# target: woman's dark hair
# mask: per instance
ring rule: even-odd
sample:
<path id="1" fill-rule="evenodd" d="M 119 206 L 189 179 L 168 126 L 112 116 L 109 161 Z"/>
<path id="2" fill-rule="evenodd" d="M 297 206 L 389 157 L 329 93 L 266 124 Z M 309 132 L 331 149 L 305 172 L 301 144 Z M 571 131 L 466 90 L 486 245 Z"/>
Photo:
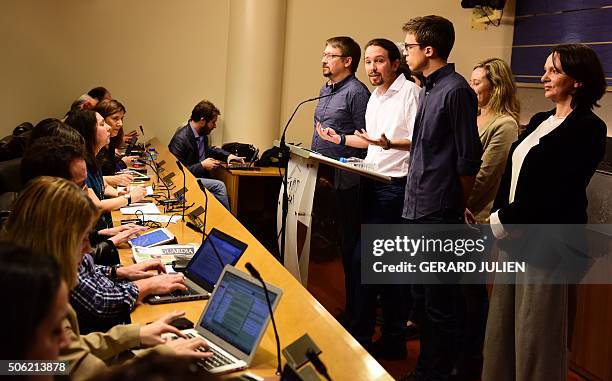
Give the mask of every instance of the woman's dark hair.
<path id="1" fill-rule="evenodd" d="M 98 103 L 94 110 L 98 112 L 104 119 L 116 113 L 121 112 L 126 113 L 126 109 L 122 103 L 116 100 L 109 100 L 105 99 Z M 120 148 L 123 143 L 124 133 L 123 128 L 120 128 L 116 136 L 110 138 L 109 148 L 114 155 L 114 150 Z"/>
<path id="2" fill-rule="evenodd" d="M 109 92 L 105 87 L 96 87 L 90 90 L 87 94 L 93 98 L 95 98 L 99 101 L 102 101 Z"/>
<path id="3" fill-rule="evenodd" d="M 10 307 L 1 314 L 0 323 L 3 328 L 1 336 L 0 359 L 8 359 L 23 360 L 35 344 L 37 328 L 49 313 L 55 299 L 61 283 L 60 271 L 57 263 L 52 256 L 32 254 L 28 249 L 17 246 L 11 242 L 0 242 L 0 288 L 4 296 L 4 304 Z"/>
<path id="4" fill-rule="evenodd" d="M 30 136 L 28 143 L 28 146 L 33 144 L 37 140 L 43 137 L 57 136 L 69 141 L 76 145 L 80 145 L 84 144 L 84 138 L 76 131 L 65 123 L 55 118 L 46 118 L 37 123 L 32 130 Z"/>
<path id="5" fill-rule="evenodd" d="M 364 51 L 370 46 L 377 46 L 382 48 L 386 50 L 388 54 L 388 57 L 391 62 L 399 61 L 400 65 L 396 71 L 396 75 L 404 74 L 405 77 L 410 81 L 415 82 L 411 76 L 411 72 L 408 66 L 403 58 L 397 44 L 387 39 L 377 38 L 369 41 L 365 47 Z"/>
<path id="6" fill-rule="evenodd" d="M 591 109 L 596 106 L 599 107 L 597 101 L 606 93 L 607 84 L 601 63 L 596 53 L 588 46 L 581 44 L 564 44 L 555 46 L 552 50 L 554 66 L 554 57 L 558 56 L 561 64 L 561 68 L 555 68 L 564 73 L 583 85 L 576 89 L 572 95 L 571 108 L 586 108 Z"/>
<path id="7" fill-rule="evenodd" d="M 85 142 L 85 150 L 87 154 L 87 167 L 97 172 L 98 170 L 98 166 L 95 159 L 96 153 L 95 153 L 97 134 L 97 129 L 96 127 L 97 123 L 96 112 L 92 110 L 75 110 L 70 112 L 65 122 L 67 124 L 81 134 Z"/>

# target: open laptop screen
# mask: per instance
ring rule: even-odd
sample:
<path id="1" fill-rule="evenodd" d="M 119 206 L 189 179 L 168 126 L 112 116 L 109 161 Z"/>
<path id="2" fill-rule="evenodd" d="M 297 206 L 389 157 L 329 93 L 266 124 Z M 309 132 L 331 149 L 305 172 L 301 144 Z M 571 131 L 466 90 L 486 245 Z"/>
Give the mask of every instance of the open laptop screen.
<path id="1" fill-rule="evenodd" d="M 228 264 L 235 265 L 246 249 L 246 244 L 216 229 L 213 229 L 204 241 L 188 265 L 185 274 L 192 280 L 208 291 L 212 290 L 223 270 L 223 267 Z M 214 248 L 219 256 L 218 258 L 214 250 Z M 219 258 L 221 259 L 222 264 L 220 263 Z"/>
<path id="2" fill-rule="evenodd" d="M 249 355 L 255 350 L 260 337 L 268 325 L 269 313 L 263 288 L 259 285 L 226 271 L 224 277 L 220 281 L 213 297 L 208 303 L 205 313 L 200 323 L 201 327 L 209 331 L 232 345 L 243 352 Z M 278 295 L 269 289 L 270 302 L 273 306 Z"/>

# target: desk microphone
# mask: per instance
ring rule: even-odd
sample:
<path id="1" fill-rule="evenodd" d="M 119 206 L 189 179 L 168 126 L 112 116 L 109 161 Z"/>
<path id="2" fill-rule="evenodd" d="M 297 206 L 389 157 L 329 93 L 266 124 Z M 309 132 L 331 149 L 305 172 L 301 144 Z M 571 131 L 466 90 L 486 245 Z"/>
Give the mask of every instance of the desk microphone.
<path id="1" fill-rule="evenodd" d="M 183 178 L 183 189 L 186 189 L 186 177 L 185 172 L 183 166 L 178 159 L 177 161 L 176 159 L 176 163 L 178 167 L 182 174 Z M 185 203 L 186 201 L 185 194 L 182 195 L 183 200 L 182 205 L 182 220 L 185 221 Z"/>
<path id="2" fill-rule="evenodd" d="M 208 194 L 206 189 L 203 184 L 199 181 L 197 181 L 198 184 L 205 197 L 205 202 L 202 223 L 202 232 L 206 232 L 207 211 L 208 207 Z"/>
<path id="3" fill-rule="evenodd" d="M 269 298 L 268 291 L 266 284 L 258 271 L 254 267 L 249 261 L 244 265 L 251 275 L 251 276 L 260 281 L 264 289 L 266 300 L 272 323 L 274 331 L 276 343 L 277 351 L 277 361 L 278 361 L 276 374 L 282 377 L 281 359 L 280 348 L 280 341 L 277 330 L 271 303 Z"/>

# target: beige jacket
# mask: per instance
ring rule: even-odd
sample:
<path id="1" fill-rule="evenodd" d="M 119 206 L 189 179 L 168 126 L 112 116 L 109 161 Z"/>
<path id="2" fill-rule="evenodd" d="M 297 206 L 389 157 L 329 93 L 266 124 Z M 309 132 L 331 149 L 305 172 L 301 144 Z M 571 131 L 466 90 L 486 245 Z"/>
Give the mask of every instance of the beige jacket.
<path id="1" fill-rule="evenodd" d="M 515 120 L 509 116 L 495 116 L 479 129 L 479 136 L 483 147 L 482 164 L 478 174 L 468 202 L 468 208 L 474 215 L 478 223 L 485 223 L 486 219 L 490 216 L 492 205 L 499 187 L 502 174 L 505 168 L 506 162 L 511 145 L 518 137 L 518 126 Z"/>
<path id="2" fill-rule="evenodd" d="M 63 327 L 70 339 L 70 345 L 60 352 L 60 361 L 69 361 L 70 376 L 73 381 L 85 380 L 106 369 L 108 365 L 121 360 L 116 357 L 130 349 L 140 347 L 140 324 L 117 325 L 105 333 L 95 332 L 80 336 L 76 313 L 69 305 L 68 317 L 63 321 Z M 150 350 L 172 354 L 173 350 L 164 345 L 158 345 Z M 125 361 L 133 356 L 122 356 Z"/>

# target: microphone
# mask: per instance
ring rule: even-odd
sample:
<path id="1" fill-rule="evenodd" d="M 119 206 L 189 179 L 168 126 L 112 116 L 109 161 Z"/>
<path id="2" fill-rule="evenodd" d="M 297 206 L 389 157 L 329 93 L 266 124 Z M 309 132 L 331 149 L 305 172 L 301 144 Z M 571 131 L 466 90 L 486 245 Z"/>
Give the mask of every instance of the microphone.
<path id="1" fill-rule="evenodd" d="M 183 166 L 178 159 L 177 161 L 176 159 L 176 163 L 178 167 L 182 174 L 183 178 L 183 189 L 186 189 L 186 177 L 185 172 Z M 182 195 L 183 200 L 182 205 L 182 220 L 185 221 L 185 203 L 186 201 L 185 194 Z"/>
<path id="2" fill-rule="evenodd" d="M 204 194 L 205 198 L 204 212 L 203 215 L 202 228 L 203 232 L 206 232 L 207 211 L 208 205 L 208 194 L 206 189 L 202 183 L 198 181 L 197 182 L 200 188 Z"/>
<path id="3" fill-rule="evenodd" d="M 147 149 L 146 148 L 146 142 L 144 130 L 142 125 L 140 125 L 139 128 L 143 137 L 143 148 Z"/>
<path id="4" fill-rule="evenodd" d="M 288 127 L 298 110 L 303 104 L 324 98 L 333 96 L 335 93 L 335 86 L 332 86 L 331 92 L 325 95 L 321 95 L 316 97 L 307 99 L 299 103 L 294 110 L 287 122 L 283 130 L 280 141 L 281 163 L 284 163 L 285 174 L 283 180 L 282 214 L 281 223 L 281 228 L 280 261 L 282 265 L 284 262 L 286 233 L 286 222 L 288 211 L 288 191 L 287 187 L 288 181 L 288 172 L 289 150 L 286 144 L 286 134 Z"/>
<path id="5" fill-rule="evenodd" d="M 266 284 L 263 279 L 259 273 L 249 261 L 244 265 L 251 275 L 251 276 L 260 281 L 264 289 L 266 300 L 272 323 L 275 336 L 277 351 L 277 361 L 278 361 L 276 374 L 282 377 L 281 359 L 280 348 L 280 341 L 277 330 L 273 313 L 272 306 L 270 301 Z"/>

